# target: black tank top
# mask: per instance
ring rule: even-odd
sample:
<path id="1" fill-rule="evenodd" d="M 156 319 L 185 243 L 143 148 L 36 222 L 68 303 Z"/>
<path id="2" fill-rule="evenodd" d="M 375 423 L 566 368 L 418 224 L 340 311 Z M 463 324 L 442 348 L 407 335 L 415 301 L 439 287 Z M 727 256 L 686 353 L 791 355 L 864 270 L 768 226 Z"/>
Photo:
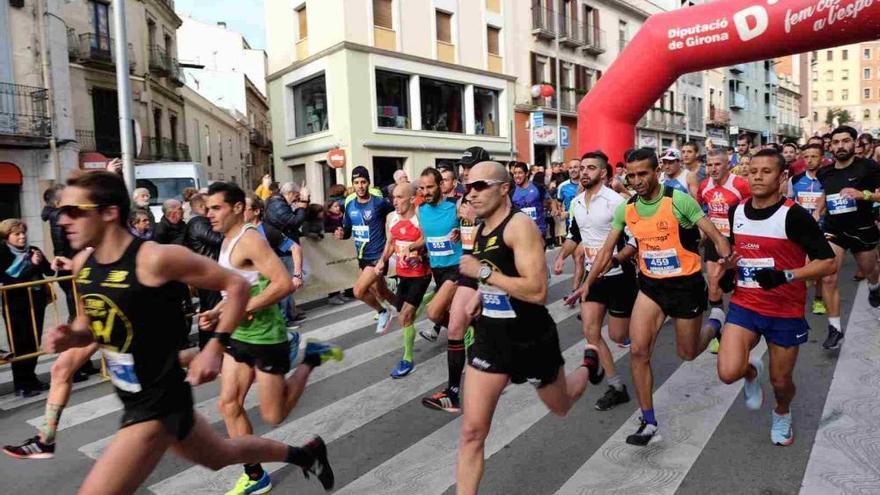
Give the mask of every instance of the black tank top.
<path id="1" fill-rule="evenodd" d="M 161 403 L 169 391 L 187 387 L 184 381 L 185 375 L 179 364 L 178 355 L 181 333 L 186 325 L 181 303 L 184 284 L 170 282 L 158 287 L 143 286 L 136 277 L 136 255 L 145 241 L 135 238 L 117 261 L 106 264 L 99 264 L 93 256 L 88 257 L 76 279 L 87 317 L 91 318 L 91 329 L 105 356 L 111 379 L 126 409 L 162 410 L 169 406 Z"/>
<path id="2" fill-rule="evenodd" d="M 553 323 L 545 306 L 523 301 L 508 295 L 499 289 L 487 284 L 481 284 L 480 288 L 483 305 L 482 317 L 491 320 L 503 320 L 511 323 L 516 322 L 515 328 L 521 329 L 529 333 L 533 334 L 542 329 L 532 328 L 534 324 L 547 320 Z M 485 222 L 479 225 L 475 240 L 473 253 L 480 261 L 507 276 L 516 277 L 520 276 L 515 264 L 514 251 L 504 243 L 504 232 L 507 225 L 513 216 L 520 211 L 512 207 L 509 214 L 493 231 L 488 233 L 484 232 Z"/>

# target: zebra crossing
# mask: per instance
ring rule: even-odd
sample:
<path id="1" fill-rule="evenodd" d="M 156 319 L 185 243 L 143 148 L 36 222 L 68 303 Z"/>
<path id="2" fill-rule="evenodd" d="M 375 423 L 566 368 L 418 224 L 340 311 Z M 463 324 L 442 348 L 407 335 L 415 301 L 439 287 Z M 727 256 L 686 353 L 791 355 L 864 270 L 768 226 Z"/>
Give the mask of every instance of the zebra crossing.
<path id="1" fill-rule="evenodd" d="M 626 445 L 622 438 L 636 429 L 637 406 L 629 373 L 629 350 L 612 345 L 613 354 L 633 401 L 601 414 L 592 407 L 606 386 L 591 387 L 567 418 L 553 417 L 528 385 L 509 387 L 502 397 L 486 447 L 486 472 L 481 493 L 577 494 L 586 493 L 880 493 L 880 464 L 875 460 L 880 444 L 880 418 L 875 412 L 880 401 L 880 344 L 877 316 L 867 308 L 865 286 L 844 290 L 844 306 L 853 308 L 846 323 L 848 337 L 839 356 L 824 354 L 814 341 L 823 337 L 823 319 L 813 318 L 814 335 L 802 349 L 795 380 L 800 389 L 794 405 L 796 444 L 783 449 L 769 444 L 769 403 L 758 413 L 743 408 L 739 384 L 723 385 L 715 375 L 715 357 L 707 353 L 687 364 L 676 357 L 673 334 L 668 326 L 662 330 L 655 357 L 655 402 L 663 440 L 643 449 Z M 260 422 L 255 391 L 246 399 L 257 434 L 297 445 L 316 433 L 326 439 L 337 476 L 338 494 L 452 494 L 460 418 L 423 408 L 419 400 L 446 384 L 445 341 L 431 343 L 417 338 L 415 372 L 401 381 L 387 376 L 402 351 L 400 330 L 376 336 L 372 312 L 362 305 L 354 304 L 327 314 L 311 316 L 302 329 L 305 338 L 338 340 L 346 348 L 346 360 L 316 369 L 300 405 L 286 422 L 274 428 Z M 120 407 L 108 383 L 98 383 L 76 390 L 59 427 L 59 451 L 54 461 L 18 461 L 0 458 L 0 475 L 7 493 L 75 493 L 87 470 L 108 444 L 118 426 Z M 224 494 L 240 474 L 240 466 L 214 472 L 189 464 L 168 454 L 138 493 L 167 494 Z M 568 371 L 579 365 L 583 342 L 575 311 L 562 306 L 560 299 L 568 290 L 570 275 L 553 278 L 549 308 L 558 328 Z M 42 420 L 43 401 L 21 402 L 3 398 L 0 402 L 0 433 L 4 444 L 24 440 Z M 276 493 L 323 493 L 319 485 L 286 464 L 265 465 L 272 474 Z M 217 382 L 195 389 L 197 408 L 220 431 L 225 432 L 217 407 Z M 764 355 L 763 343 L 752 353 Z"/>

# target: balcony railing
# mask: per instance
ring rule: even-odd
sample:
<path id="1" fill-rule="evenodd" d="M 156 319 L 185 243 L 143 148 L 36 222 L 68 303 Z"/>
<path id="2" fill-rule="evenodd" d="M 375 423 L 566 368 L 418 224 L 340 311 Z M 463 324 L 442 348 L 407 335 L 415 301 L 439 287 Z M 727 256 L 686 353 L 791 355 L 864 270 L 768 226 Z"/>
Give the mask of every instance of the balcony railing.
<path id="1" fill-rule="evenodd" d="M 121 156 L 121 141 L 119 137 L 118 132 L 114 134 L 97 134 L 93 131 L 78 129 L 75 132 L 77 141 L 79 144 L 80 152 L 97 152 L 109 157 L 117 157 Z"/>
<path id="2" fill-rule="evenodd" d="M 169 77 L 172 83 L 181 88 L 185 83 L 185 79 L 183 71 L 177 59 L 169 58 Z"/>
<path id="3" fill-rule="evenodd" d="M 606 36 L 604 30 L 592 27 L 593 26 L 586 26 L 584 33 L 584 41 L 585 41 L 583 49 L 587 52 L 593 55 L 598 55 L 604 53 L 606 50 Z"/>
<path id="4" fill-rule="evenodd" d="M 727 126 L 730 122 L 730 114 L 728 111 L 722 110 L 718 108 L 713 105 L 710 105 L 709 114 L 709 119 L 707 123 L 710 125 Z"/>
<path id="5" fill-rule="evenodd" d="M 746 110 L 748 107 L 748 100 L 746 96 L 742 94 L 736 93 L 731 93 L 729 100 L 729 108 L 732 110 Z"/>
<path id="6" fill-rule="evenodd" d="M 638 126 L 664 131 L 681 132 L 685 131 L 685 123 L 682 115 L 666 110 L 655 108 L 640 119 Z"/>
<path id="7" fill-rule="evenodd" d="M 68 49 L 69 57 L 84 65 L 108 70 L 115 69 L 116 59 L 114 39 L 102 34 L 88 33 L 81 34 L 77 37 L 73 29 L 68 29 Z M 128 54 L 129 71 L 134 72 L 136 62 L 132 43 L 128 43 Z"/>
<path id="8" fill-rule="evenodd" d="M 191 157 L 190 152 L 188 145 L 182 143 L 178 143 L 177 150 L 176 161 L 184 161 L 186 162 L 191 161 Z"/>
<path id="9" fill-rule="evenodd" d="M 162 138 L 148 137 L 144 139 L 142 150 L 138 158 L 147 161 L 190 161 L 190 155 L 188 146 L 181 143 L 176 143 L 168 138 Z"/>
<path id="10" fill-rule="evenodd" d="M 539 2 L 533 2 L 532 11 L 532 33 L 540 38 L 551 39 L 555 39 L 556 33 L 554 22 L 554 12 L 553 10 L 542 7 Z"/>
<path id="11" fill-rule="evenodd" d="M 169 75 L 171 67 L 170 58 L 169 56 L 163 47 L 156 45 L 151 45 L 150 50 L 149 65 L 150 71 L 162 76 Z"/>
<path id="12" fill-rule="evenodd" d="M 13 136 L 20 136 L 32 138 L 49 138 L 52 134 L 52 124 L 49 111 L 48 91 L 44 88 L 5 83 L 0 83 L 0 135 Z"/>
<path id="13" fill-rule="evenodd" d="M 579 47 L 585 45 L 583 24 L 577 22 L 566 13 L 560 12 L 558 14 L 559 36 L 560 44 L 575 47 Z"/>
<path id="14" fill-rule="evenodd" d="M 255 128 L 251 128 L 249 132 L 250 139 L 250 143 L 260 147 L 266 147 L 268 144 L 268 140 L 265 134 L 259 130 Z"/>

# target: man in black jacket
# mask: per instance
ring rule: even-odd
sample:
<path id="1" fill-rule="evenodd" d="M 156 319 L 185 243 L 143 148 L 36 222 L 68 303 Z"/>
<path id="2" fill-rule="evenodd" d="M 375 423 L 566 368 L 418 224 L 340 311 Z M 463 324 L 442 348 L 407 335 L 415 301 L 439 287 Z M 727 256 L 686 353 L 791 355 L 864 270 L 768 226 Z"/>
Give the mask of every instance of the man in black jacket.
<path id="1" fill-rule="evenodd" d="M 306 187 L 301 187 L 293 182 L 287 182 L 280 188 L 280 193 L 272 196 L 266 201 L 266 209 L 263 220 L 267 239 L 288 270 L 288 275 L 292 277 L 303 277 L 295 272 L 290 250 L 278 248 L 282 245 L 290 243 L 283 243 L 285 237 L 299 244 L 300 228 L 305 220 L 309 201 L 309 193 Z M 290 326 L 294 325 L 299 316 L 296 311 L 293 295 L 291 295 L 281 301 L 281 309 Z"/>
<path id="2" fill-rule="evenodd" d="M 190 200 L 192 216 L 186 226 L 183 245 L 196 253 L 208 257 L 216 261 L 218 258 L 224 235 L 213 230 L 209 220 L 205 217 L 206 209 L 204 194 L 196 194 Z M 198 289 L 199 305 L 199 311 L 203 312 L 213 308 L 220 302 L 221 296 L 219 292 L 205 289 Z M 211 332 L 203 332 L 199 331 L 199 346 L 201 349 L 211 336 Z"/>
<path id="3" fill-rule="evenodd" d="M 183 221 L 183 211 L 181 202 L 175 199 L 168 199 L 162 204 L 163 217 L 156 225 L 155 232 L 153 240 L 161 244 L 169 244 L 184 245 L 184 238 L 186 229 L 186 225 Z"/>

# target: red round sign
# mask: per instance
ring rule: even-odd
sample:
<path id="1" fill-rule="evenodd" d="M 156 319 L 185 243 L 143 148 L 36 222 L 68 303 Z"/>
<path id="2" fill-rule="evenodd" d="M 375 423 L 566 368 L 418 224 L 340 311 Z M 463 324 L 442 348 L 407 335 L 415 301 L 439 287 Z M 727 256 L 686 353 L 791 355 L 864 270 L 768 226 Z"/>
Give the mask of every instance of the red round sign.
<path id="1" fill-rule="evenodd" d="M 335 148 L 328 152 L 327 159 L 329 165 L 334 168 L 342 168 L 346 165 L 346 160 L 345 149 Z"/>

